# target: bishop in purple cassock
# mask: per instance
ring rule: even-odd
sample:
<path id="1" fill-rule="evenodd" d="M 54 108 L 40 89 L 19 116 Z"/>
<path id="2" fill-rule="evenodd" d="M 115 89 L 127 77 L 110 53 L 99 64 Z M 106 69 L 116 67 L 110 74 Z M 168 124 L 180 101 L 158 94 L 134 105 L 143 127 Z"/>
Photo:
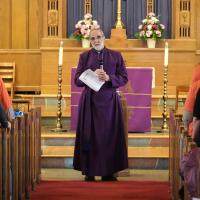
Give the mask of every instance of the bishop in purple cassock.
<path id="1" fill-rule="evenodd" d="M 93 48 L 92 49 L 81 54 L 75 76 L 75 84 L 80 87 L 84 87 L 79 104 L 78 121 L 76 133 L 76 137 L 74 155 L 74 169 L 81 171 L 85 175 L 89 177 L 100 176 L 104 177 L 112 175 L 121 170 L 128 168 L 127 150 L 124 131 L 124 125 L 122 111 L 122 107 L 119 96 L 116 91 L 120 86 L 125 85 L 128 80 L 127 73 L 123 59 L 120 53 L 104 47 L 103 43 L 104 39 L 103 32 L 99 29 L 97 30 L 91 31 L 90 37 Z M 85 70 L 90 69 L 94 71 L 101 77 L 98 73 L 100 66 L 103 67 L 103 72 L 105 83 L 98 92 L 93 91 L 80 80 L 79 77 Z M 102 46 L 100 49 L 94 47 Z"/>

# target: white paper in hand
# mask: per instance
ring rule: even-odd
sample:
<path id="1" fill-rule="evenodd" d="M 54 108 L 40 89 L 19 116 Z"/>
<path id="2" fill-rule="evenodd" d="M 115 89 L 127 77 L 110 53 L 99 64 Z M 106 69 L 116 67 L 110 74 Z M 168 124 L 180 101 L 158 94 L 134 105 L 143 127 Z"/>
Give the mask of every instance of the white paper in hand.
<path id="1" fill-rule="evenodd" d="M 83 82 L 89 87 L 95 91 L 98 92 L 102 86 L 105 82 L 105 81 L 100 80 L 96 74 L 96 73 L 91 70 L 92 69 L 88 69 L 82 73 L 79 78 L 82 82 Z"/>

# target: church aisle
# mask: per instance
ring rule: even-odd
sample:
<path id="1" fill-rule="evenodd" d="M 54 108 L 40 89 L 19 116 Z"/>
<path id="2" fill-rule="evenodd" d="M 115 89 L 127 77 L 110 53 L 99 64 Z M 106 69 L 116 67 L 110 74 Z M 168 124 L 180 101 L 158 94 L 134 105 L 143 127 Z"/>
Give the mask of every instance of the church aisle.
<path id="1" fill-rule="evenodd" d="M 81 172 L 70 169 L 50 169 L 42 169 L 42 180 L 40 185 L 35 189 L 37 190 L 31 193 L 30 200 L 46 200 L 44 199 L 53 200 L 65 200 L 63 199 L 72 200 L 110 200 L 156 200 L 170 200 L 169 188 L 168 179 L 168 170 L 130 170 L 128 175 L 127 172 L 121 173 L 119 177 L 117 182 L 102 182 L 98 176 L 97 181 L 93 182 L 87 182 L 83 181 L 84 177 Z"/>
<path id="2" fill-rule="evenodd" d="M 66 200 L 64 199 L 71 200 L 170 200 L 169 190 L 169 186 L 168 182 L 150 181 L 128 181 L 106 182 L 98 181 L 94 182 L 76 181 L 42 181 L 40 185 L 36 189 L 36 191 L 32 192 L 31 191 L 30 200 L 46 200 L 44 199 L 53 200 Z"/>

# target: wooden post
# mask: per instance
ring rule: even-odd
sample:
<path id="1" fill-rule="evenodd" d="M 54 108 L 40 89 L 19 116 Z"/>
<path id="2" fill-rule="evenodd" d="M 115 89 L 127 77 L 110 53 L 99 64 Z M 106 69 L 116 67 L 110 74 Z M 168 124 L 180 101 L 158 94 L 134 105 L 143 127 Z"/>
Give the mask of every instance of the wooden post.
<path id="1" fill-rule="evenodd" d="M 18 120 L 16 119 L 12 121 L 11 136 L 11 168 L 12 174 L 11 172 L 12 180 L 12 196 L 13 200 L 19 199 L 18 198 L 18 166 L 18 160 L 19 156 L 18 151 Z"/>

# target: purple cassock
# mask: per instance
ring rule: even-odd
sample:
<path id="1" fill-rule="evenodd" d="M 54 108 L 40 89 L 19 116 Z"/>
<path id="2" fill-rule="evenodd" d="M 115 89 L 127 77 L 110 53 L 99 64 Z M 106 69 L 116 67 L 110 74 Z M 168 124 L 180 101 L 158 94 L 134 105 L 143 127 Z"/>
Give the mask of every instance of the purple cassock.
<path id="1" fill-rule="evenodd" d="M 81 54 L 75 76 L 75 84 L 80 87 L 85 87 L 80 98 L 78 112 L 78 120 L 76 132 L 76 137 L 74 155 L 74 160 L 73 164 L 75 169 L 80 171 L 84 174 L 90 176 L 104 176 L 111 175 L 118 171 L 128 168 L 127 150 L 124 132 L 124 126 L 123 121 L 122 108 L 118 94 L 116 92 L 117 88 L 126 84 L 128 80 L 127 73 L 123 59 L 120 53 L 106 48 L 104 48 L 100 54 L 93 49 L 90 50 Z M 109 75 L 110 81 L 106 82 L 98 92 L 96 92 L 86 86 L 79 78 L 82 72 L 89 68 L 94 71 L 99 68 L 99 59 L 103 65 L 104 70 Z"/>

